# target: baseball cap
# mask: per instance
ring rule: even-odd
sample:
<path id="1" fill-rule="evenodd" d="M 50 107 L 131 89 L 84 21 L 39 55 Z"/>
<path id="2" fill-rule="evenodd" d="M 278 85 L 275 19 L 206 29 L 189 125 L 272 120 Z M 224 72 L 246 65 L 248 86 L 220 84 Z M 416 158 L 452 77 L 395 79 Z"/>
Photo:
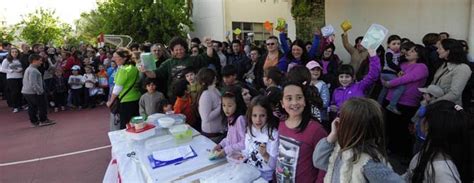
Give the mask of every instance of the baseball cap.
<path id="1" fill-rule="evenodd" d="M 429 85 L 428 87 L 424 88 L 418 88 L 419 91 L 423 93 L 427 93 L 432 95 L 432 96 L 437 98 L 443 96 L 444 94 L 444 92 L 439 86 L 435 85 Z"/>
<path id="2" fill-rule="evenodd" d="M 317 62 L 313 60 L 311 61 L 306 64 L 306 68 L 308 68 L 310 70 L 314 69 L 316 67 L 320 67 L 318 68 L 322 69 L 321 65 Z"/>
<path id="3" fill-rule="evenodd" d="M 75 65 L 70 69 L 73 70 L 80 70 L 81 69 L 79 65 Z"/>

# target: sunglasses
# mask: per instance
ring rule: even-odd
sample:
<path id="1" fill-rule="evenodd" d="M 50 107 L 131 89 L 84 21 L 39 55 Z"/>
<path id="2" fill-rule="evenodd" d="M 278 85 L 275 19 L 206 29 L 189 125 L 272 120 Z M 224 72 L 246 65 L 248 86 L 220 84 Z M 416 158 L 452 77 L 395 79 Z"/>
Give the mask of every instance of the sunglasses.
<path id="1" fill-rule="evenodd" d="M 274 45 L 276 44 L 274 43 L 266 43 L 267 46 Z"/>

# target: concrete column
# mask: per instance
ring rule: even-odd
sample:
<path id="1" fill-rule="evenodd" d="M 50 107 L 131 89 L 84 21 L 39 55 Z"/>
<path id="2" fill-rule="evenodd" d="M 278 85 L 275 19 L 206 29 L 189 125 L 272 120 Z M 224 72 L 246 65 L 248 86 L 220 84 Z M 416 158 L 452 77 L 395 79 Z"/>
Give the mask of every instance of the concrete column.
<path id="1" fill-rule="evenodd" d="M 469 23 L 468 40 L 468 44 L 470 49 L 470 53 L 471 55 L 474 54 L 474 0 L 470 0 L 470 10 Z"/>

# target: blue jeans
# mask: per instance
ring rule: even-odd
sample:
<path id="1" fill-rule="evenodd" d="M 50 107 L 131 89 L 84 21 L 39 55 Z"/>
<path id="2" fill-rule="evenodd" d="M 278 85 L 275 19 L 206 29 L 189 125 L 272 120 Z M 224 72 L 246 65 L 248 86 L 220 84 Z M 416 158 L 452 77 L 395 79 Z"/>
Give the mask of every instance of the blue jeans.
<path id="1" fill-rule="evenodd" d="M 393 89 L 392 97 L 390 101 L 389 105 L 395 108 L 400 98 L 403 94 L 406 88 L 404 85 L 401 85 L 394 88 Z M 383 103 L 384 99 L 388 92 L 388 88 L 384 87 L 383 87 L 380 93 L 378 98 L 378 102 L 381 104 Z M 384 73 L 381 74 L 381 79 L 386 81 L 390 81 L 397 78 L 398 77 L 394 74 Z"/>

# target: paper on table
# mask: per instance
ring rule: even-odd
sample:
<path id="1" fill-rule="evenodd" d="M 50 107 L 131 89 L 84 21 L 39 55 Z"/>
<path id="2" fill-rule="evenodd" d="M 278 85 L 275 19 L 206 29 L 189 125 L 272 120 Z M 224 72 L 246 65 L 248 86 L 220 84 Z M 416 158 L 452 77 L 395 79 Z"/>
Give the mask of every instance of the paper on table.
<path id="1" fill-rule="evenodd" d="M 181 158 L 185 159 L 194 155 L 193 152 L 192 148 L 188 145 L 184 146 L 181 146 L 164 150 L 156 151 L 152 153 L 153 157 L 155 160 L 164 161 L 169 161 Z"/>
<path id="2" fill-rule="evenodd" d="M 361 40 L 361 45 L 368 49 L 372 49 L 375 50 L 380 46 L 387 35 L 388 34 L 388 30 L 384 27 L 382 25 L 376 24 L 372 24 L 369 28 L 364 37 L 362 41 Z"/>

